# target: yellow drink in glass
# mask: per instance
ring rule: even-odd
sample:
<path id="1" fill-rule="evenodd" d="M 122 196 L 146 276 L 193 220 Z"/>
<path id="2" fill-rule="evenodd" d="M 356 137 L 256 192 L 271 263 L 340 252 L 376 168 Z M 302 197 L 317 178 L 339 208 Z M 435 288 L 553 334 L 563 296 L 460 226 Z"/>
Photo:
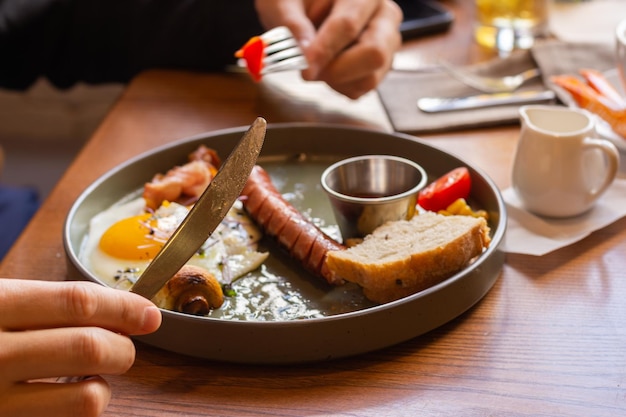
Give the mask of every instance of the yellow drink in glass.
<path id="1" fill-rule="evenodd" d="M 476 6 L 476 20 L 474 34 L 476 41 L 482 46 L 503 51 L 509 51 L 515 49 L 529 49 L 534 43 L 536 38 L 545 35 L 547 27 L 548 5 L 548 0 L 475 0 Z"/>

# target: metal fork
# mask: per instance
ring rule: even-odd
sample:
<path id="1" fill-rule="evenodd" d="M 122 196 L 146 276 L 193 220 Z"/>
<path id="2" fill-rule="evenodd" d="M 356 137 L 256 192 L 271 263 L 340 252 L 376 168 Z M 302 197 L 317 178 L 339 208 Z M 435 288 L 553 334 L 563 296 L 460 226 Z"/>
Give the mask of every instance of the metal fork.
<path id="1" fill-rule="evenodd" d="M 497 93 L 514 91 L 526 82 L 541 75 L 539 69 L 535 68 L 524 71 L 518 74 L 500 77 L 481 76 L 471 72 L 463 68 L 456 67 L 444 61 L 440 61 L 441 66 L 453 77 L 467 85 L 485 93 Z"/>
<path id="2" fill-rule="evenodd" d="M 308 64 L 296 40 L 291 32 L 287 27 L 281 26 L 272 29 L 264 33 L 260 36 L 264 44 L 264 50 L 263 67 L 260 74 L 265 74 L 273 72 L 289 70 L 303 69 L 307 68 Z M 245 59 L 242 58 L 237 61 L 237 65 L 242 68 L 247 68 Z"/>

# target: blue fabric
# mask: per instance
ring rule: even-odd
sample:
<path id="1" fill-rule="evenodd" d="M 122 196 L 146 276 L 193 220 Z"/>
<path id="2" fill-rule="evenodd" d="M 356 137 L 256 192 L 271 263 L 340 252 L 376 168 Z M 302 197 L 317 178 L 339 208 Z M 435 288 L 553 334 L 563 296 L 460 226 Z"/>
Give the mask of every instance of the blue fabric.
<path id="1" fill-rule="evenodd" d="M 31 188 L 23 187 L 12 187 L 0 185 L 0 260 L 2 259 L 27 224 L 38 208 L 40 203 L 37 191 Z"/>

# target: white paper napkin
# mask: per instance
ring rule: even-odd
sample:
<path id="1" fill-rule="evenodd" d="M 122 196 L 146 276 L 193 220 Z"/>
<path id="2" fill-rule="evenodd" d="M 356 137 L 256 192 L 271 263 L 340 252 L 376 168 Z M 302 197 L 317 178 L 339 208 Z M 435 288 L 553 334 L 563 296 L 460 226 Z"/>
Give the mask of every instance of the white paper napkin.
<path id="1" fill-rule="evenodd" d="M 504 252 L 530 255 L 541 256 L 579 241 L 593 232 L 609 225 L 622 217 L 626 216 L 626 180 L 618 178 L 598 201 L 591 211 L 577 217 L 564 219 L 555 219 L 536 216 L 526 211 L 512 188 L 508 188 L 502 192 L 507 207 L 508 221 L 503 248 Z"/>
<path id="2" fill-rule="evenodd" d="M 594 0 L 592 1 L 564 2 L 554 1 L 550 2 L 549 23 L 551 33 L 558 39 L 569 42 L 605 42 L 613 45 L 615 41 L 615 28 L 620 20 L 626 18 L 626 0 Z"/>

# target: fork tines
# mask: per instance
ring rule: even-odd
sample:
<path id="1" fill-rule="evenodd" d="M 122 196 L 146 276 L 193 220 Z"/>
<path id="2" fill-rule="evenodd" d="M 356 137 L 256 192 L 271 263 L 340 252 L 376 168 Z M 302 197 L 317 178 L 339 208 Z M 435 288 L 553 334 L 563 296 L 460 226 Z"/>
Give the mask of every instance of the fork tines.
<path id="1" fill-rule="evenodd" d="M 264 44 L 264 53 L 262 74 L 279 71 L 286 70 L 305 69 L 308 65 L 297 42 L 288 28 L 283 26 L 279 26 L 266 32 L 260 36 Z M 241 67 L 245 67 L 246 63 L 244 59 L 239 59 L 237 64 Z"/>

